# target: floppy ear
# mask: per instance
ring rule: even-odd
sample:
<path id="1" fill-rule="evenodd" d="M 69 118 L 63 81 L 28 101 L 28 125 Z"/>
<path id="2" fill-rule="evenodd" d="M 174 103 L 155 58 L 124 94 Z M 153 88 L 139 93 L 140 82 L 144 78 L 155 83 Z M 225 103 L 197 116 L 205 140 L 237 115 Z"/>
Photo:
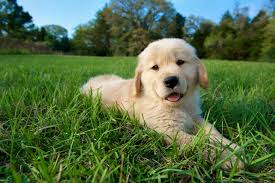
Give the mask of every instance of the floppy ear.
<path id="1" fill-rule="evenodd" d="M 141 71 L 138 66 L 135 72 L 135 74 L 133 86 L 133 94 L 136 98 L 137 97 L 140 95 L 141 91 Z"/>
<path id="2" fill-rule="evenodd" d="M 198 82 L 201 87 L 205 89 L 209 88 L 208 87 L 208 77 L 207 72 L 205 66 L 201 63 L 199 63 L 198 66 Z"/>
<path id="3" fill-rule="evenodd" d="M 194 59 L 195 61 L 198 65 L 197 69 L 198 77 L 198 82 L 200 86 L 204 89 L 207 89 L 208 87 L 208 75 L 205 67 L 202 63 L 200 59 L 196 56 L 194 56 Z"/>

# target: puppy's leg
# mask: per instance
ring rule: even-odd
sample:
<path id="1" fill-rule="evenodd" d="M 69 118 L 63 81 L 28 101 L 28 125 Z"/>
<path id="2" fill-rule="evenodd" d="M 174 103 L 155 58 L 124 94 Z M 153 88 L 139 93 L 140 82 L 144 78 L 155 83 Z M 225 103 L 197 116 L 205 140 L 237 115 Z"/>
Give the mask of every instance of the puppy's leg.
<path id="1" fill-rule="evenodd" d="M 213 147 L 217 147 L 217 145 L 221 145 L 223 149 L 222 154 L 221 153 L 222 158 L 227 158 L 225 157 L 230 156 L 231 152 L 240 148 L 237 144 L 235 144 L 221 135 L 218 131 L 212 124 L 208 123 L 206 123 L 204 127 L 204 128 L 206 135 L 209 135 L 210 141 L 211 144 L 215 146 Z M 244 166 L 243 162 L 241 160 L 240 161 L 236 155 L 232 155 L 231 157 L 222 164 L 222 168 L 225 169 L 229 169 L 233 167 L 236 162 L 238 164 L 236 165 L 238 169 L 242 169 Z M 205 156 L 216 156 L 214 149 L 210 150 L 210 155 L 209 153 Z"/>
<path id="2" fill-rule="evenodd" d="M 193 140 L 194 136 L 187 133 L 181 130 L 178 130 L 181 128 L 177 127 L 170 127 L 172 126 L 165 128 L 155 128 L 154 130 L 158 132 L 159 133 L 165 134 L 165 140 L 170 144 L 174 141 L 172 140 L 176 140 L 176 143 L 179 145 L 187 144 L 191 142 Z"/>

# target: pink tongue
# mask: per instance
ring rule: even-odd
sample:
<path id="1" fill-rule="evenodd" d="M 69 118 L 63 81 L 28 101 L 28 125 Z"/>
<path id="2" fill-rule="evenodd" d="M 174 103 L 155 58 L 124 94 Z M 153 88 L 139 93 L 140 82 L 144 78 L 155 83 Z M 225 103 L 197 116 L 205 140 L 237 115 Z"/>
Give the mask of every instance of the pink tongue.
<path id="1" fill-rule="evenodd" d="M 180 99 L 180 95 L 175 93 L 172 94 L 167 97 L 167 100 L 172 102 L 176 102 Z"/>

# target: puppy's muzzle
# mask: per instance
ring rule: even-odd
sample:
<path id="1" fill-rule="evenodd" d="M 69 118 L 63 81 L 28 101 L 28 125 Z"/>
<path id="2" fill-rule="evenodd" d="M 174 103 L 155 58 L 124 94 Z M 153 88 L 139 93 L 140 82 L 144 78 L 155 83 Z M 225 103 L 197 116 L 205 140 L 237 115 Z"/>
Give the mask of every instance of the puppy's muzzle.
<path id="1" fill-rule="evenodd" d="M 177 84 L 178 86 L 179 81 L 178 77 L 174 76 L 170 76 L 164 79 L 164 84 L 167 88 L 171 88 L 172 90 Z"/>

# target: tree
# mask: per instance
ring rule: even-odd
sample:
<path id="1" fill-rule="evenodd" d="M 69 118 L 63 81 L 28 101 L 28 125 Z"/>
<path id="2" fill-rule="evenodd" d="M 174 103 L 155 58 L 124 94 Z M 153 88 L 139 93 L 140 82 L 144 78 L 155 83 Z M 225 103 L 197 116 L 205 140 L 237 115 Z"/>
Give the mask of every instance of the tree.
<path id="1" fill-rule="evenodd" d="M 266 10 L 271 17 L 272 15 L 274 19 L 275 17 L 275 0 L 269 0 L 265 7 L 265 12 Z"/>
<path id="2" fill-rule="evenodd" d="M 220 22 L 221 31 L 225 32 L 229 30 L 233 32 L 234 30 L 234 19 L 231 13 L 227 10 L 223 15 Z"/>
<path id="3" fill-rule="evenodd" d="M 38 30 L 37 40 L 40 41 L 45 41 L 47 36 L 47 32 L 45 28 L 43 27 Z"/>
<path id="4" fill-rule="evenodd" d="M 107 22 L 106 19 L 107 14 L 109 13 L 109 10 L 106 6 L 105 8 L 97 13 L 95 20 L 85 25 L 84 25 L 77 27 L 73 40 L 73 46 L 75 51 L 79 54 L 81 54 L 103 56 L 111 55 L 110 42 L 110 27 Z"/>
<path id="5" fill-rule="evenodd" d="M 232 15 L 229 11 L 226 11 L 223 15 L 219 25 L 213 28 L 209 36 L 205 39 L 204 46 L 206 52 L 206 56 L 211 58 L 215 58 L 224 59 L 224 58 L 229 59 L 233 59 L 235 58 L 234 51 L 234 41 L 236 32 L 235 30 L 234 23 L 234 19 Z"/>
<path id="6" fill-rule="evenodd" d="M 136 55 L 151 41 L 165 37 L 175 37 L 182 38 L 184 35 L 184 27 L 185 19 L 183 16 L 176 12 L 171 3 L 165 0 L 130 0 L 126 1 L 122 0 L 112 0 L 102 10 L 98 12 L 96 18 L 88 24 L 80 26 L 77 28 L 72 41 L 74 49 L 77 53 L 81 53 L 104 56 L 105 55 Z"/>
<path id="7" fill-rule="evenodd" d="M 197 16 L 192 15 L 188 17 L 187 16 L 185 23 L 184 30 L 185 28 L 186 37 L 187 41 L 191 41 L 194 34 L 199 28 L 202 22 L 206 21 L 205 20 L 204 18 Z"/>
<path id="8" fill-rule="evenodd" d="M 182 38 L 183 38 L 184 34 L 184 30 L 185 18 L 179 13 L 177 13 L 173 18 L 171 23 L 169 24 L 168 28 L 168 32 L 167 37 Z"/>
<path id="9" fill-rule="evenodd" d="M 59 25 L 48 25 L 41 27 L 47 32 L 47 36 L 46 40 L 53 50 L 57 51 L 61 51 L 66 52 L 70 50 L 70 44 L 68 36 L 68 31 L 63 27 Z"/>
<path id="10" fill-rule="evenodd" d="M 149 35 L 148 31 L 145 30 L 141 28 L 137 29 L 134 29 L 131 33 L 130 31 L 129 41 L 128 50 L 127 50 L 129 55 L 138 55 L 150 42 Z"/>
<path id="11" fill-rule="evenodd" d="M 44 28 L 49 35 L 50 37 L 51 35 L 52 39 L 59 40 L 60 42 L 63 38 L 68 37 L 68 31 L 66 30 L 67 29 L 59 25 L 46 25 L 41 28 Z"/>
<path id="12" fill-rule="evenodd" d="M 235 28 L 239 30 L 243 30 L 247 28 L 249 24 L 249 15 L 248 17 L 249 8 L 247 7 L 240 8 L 237 6 L 234 11 L 235 17 Z"/>
<path id="13" fill-rule="evenodd" d="M 166 37 L 168 34 L 168 30 L 167 25 L 169 25 L 169 21 L 167 17 L 164 15 L 162 16 L 161 17 L 156 28 L 156 31 L 154 31 L 158 34 L 159 38 L 164 37 Z"/>
<path id="14" fill-rule="evenodd" d="M 109 11 L 109 10 L 106 6 L 103 10 L 98 12 L 96 18 L 94 26 L 92 32 L 93 30 L 93 43 L 95 55 L 100 56 L 106 56 L 111 54 L 110 47 L 110 27 L 107 22 L 106 19 L 106 15 Z"/>
<path id="15" fill-rule="evenodd" d="M 32 19 L 31 15 L 27 12 L 23 10 L 22 6 L 18 5 L 16 0 L 1 0 L 0 3 L 0 36 L 9 36 L 14 38 L 25 39 L 26 39 L 27 35 L 28 35 L 27 32 L 31 30 L 34 26 L 32 22 Z"/>
<path id="16" fill-rule="evenodd" d="M 269 19 L 269 21 L 263 30 L 263 41 L 261 51 L 260 59 L 272 62 L 275 62 L 275 0 L 270 0 L 269 3 L 270 11 L 271 16 Z"/>
<path id="17" fill-rule="evenodd" d="M 86 23 L 88 24 L 78 26 L 73 36 L 72 43 L 73 50 L 76 54 L 85 55 L 95 55 L 93 43 L 92 39 L 93 37 L 93 33 L 92 28 L 93 30 L 93 23 L 91 22 Z"/>
<path id="18" fill-rule="evenodd" d="M 133 29 L 138 28 L 142 28 L 145 30 L 152 30 L 156 28 L 158 23 L 158 22 L 162 16 L 166 16 L 171 22 L 171 18 L 175 16 L 176 12 L 171 3 L 165 0 L 130 0 L 126 1 L 122 0 L 111 0 L 110 7 L 112 11 L 112 13 L 119 15 L 128 25 L 128 27 Z"/>
<path id="19" fill-rule="evenodd" d="M 249 19 L 247 13 L 247 8 L 240 9 L 236 9 L 233 17 L 229 11 L 226 11 L 221 20 L 220 25 L 215 28 L 212 32 L 206 39 L 204 45 L 207 51 L 208 56 L 222 59 L 241 60 L 248 59 L 250 55 L 249 50 L 251 46 L 252 41 L 251 40 L 251 36 L 248 34 L 249 30 Z"/>
<path id="20" fill-rule="evenodd" d="M 49 35 L 48 34 L 44 27 L 38 28 L 40 27 L 37 27 L 33 28 L 30 32 L 29 30 L 30 39 L 31 41 L 38 42 L 45 42 Z"/>
<path id="21" fill-rule="evenodd" d="M 274 18 L 270 20 L 270 21 L 264 29 L 264 38 L 261 53 L 261 59 L 272 62 L 275 62 L 275 20 Z"/>
<path id="22" fill-rule="evenodd" d="M 138 36 L 142 32 L 149 36 L 149 41 L 160 38 L 167 35 L 168 30 L 168 26 L 172 21 L 176 14 L 176 12 L 171 3 L 165 0 L 130 0 L 126 1 L 122 0 L 111 0 L 109 7 L 110 11 L 106 18 L 107 22 L 110 26 L 111 42 L 111 47 L 113 54 L 118 55 L 122 55 L 132 54 L 136 51 L 129 51 L 129 40 L 141 41 L 131 37 L 128 32 L 135 32 Z M 130 43 L 133 45 L 144 45 L 137 43 Z M 138 50 L 142 49 L 141 46 Z M 162 22 L 162 25 L 158 24 Z"/>
<path id="23" fill-rule="evenodd" d="M 269 22 L 269 18 L 265 10 L 260 10 L 258 14 L 253 18 L 249 26 L 249 28 L 245 33 L 247 38 L 250 42 L 249 43 L 249 50 L 248 48 L 249 54 L 249 58 L 252 60 L 256 60 L 260 58 L 262 48 L 263 44 L 263 40 L 265 39 L 265 35 L 269 33 L 265 29 L 265 28 Z"/>
<path id="24" fill-rule="evenodd" d="M 191 40 L 191 44 L 196 48 L 198 56 L 201 58 L 205 58 L 207 56 L 205 46 L 204 48 L 204 43 L 206 39 L 211 33 L 215 27 L 214 23 L 210 21 L 205 21 L 201 23 L 199 27 L 193 35 Z"/>

